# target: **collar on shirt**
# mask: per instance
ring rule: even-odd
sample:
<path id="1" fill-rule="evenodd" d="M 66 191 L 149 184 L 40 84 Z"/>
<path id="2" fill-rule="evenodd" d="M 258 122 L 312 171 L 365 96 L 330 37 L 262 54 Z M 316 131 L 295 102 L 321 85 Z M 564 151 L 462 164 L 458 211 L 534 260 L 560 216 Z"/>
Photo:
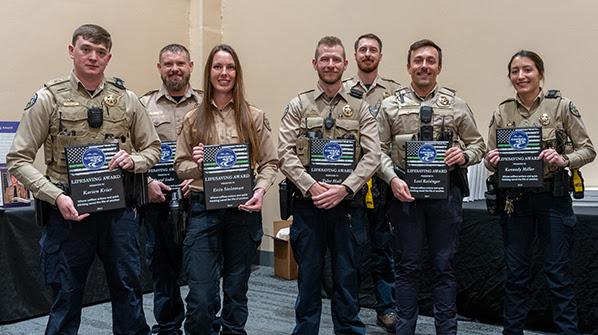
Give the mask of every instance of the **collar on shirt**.
<path id="1" fill-rule="evenodd" d="M 84 91 L 92 97 L 96 96 L 97 94 L 103 90 L 105 83 L 105 77 L 102 77 L 102 79 L 100 83 L 93 93 L 89 93 L 89 92 L 81 82 L 74 72 L 75 71 L 72 71 L 69 77 L 72 87 L 77 89 L 79 91 Z"/>
<path id="2" fill-rule="evenodd" d="M 434 87 L 431 91 L 431 92 L 426 95 L 428 96 L 423 97 L 419 96 L 416 92 L 411 83 L 410 86 L 413 93 L 413 96 L 417 99 L 421 101 L 424 101 L 432 99 L 435 95 L 438 89 L 438 84 L 436 83 Z"/>
<path id="3" fill-rule="evenodd" d="M 375 87 L 379 86 L 385 89 L 387 88 L 383 83 L 380 76 L 378 74 L 368 89 L 366 86 L 361 80 L 358 75 L 355 75 L 352 80 L 355 82 L 355 85 L 359 85 L 360 87 L 364 89 L 365 92 L 369 92 L 371 90 Z"/>
<path id="4" fill-rule="evenodd" d="M 224 111 L 230 109 L 232 109 L 233 101 L 233 99 L 229 100 L 222 109 L 218 108 L 218 107 L 212 98 L 211 102 L 211 106 L 217 111 Z"/>
<path id="5" fill-rule="evenodd" d="M 348 101 L 347 93 L 345 89 L 344 85 L 341 85 L 339 90 L 332 99 L 328 97 L 320 86 L 318 83 L 314 91 L 314 100 L 319 100 L 317 99 L 321 98 L 328 102 L 333 101 L 337 97 L 335 96 L 340 96 L 343 100 Z"/>
<path id="6" fill-rule="evenodd" d="M 156 100 L 158 100 L 163 97 L 176 104 L 181 103 L 191 97 L 193 97 L 196 101 L 198 104 L 201 100 L 197 93 L 192 89 L 190 85 L 189 84 L 187 90 L 183 96 L 184 97 L 177 102 L 168 92 L 164 84 L 162 84 L 157 94 L 157 96 Z"/>
<path id="7" fill-rule="evenodd" d="M 545 96 L 541 87 L 540 90 L 538 94 L 534 100 L 530 108 L 530 111 L 534 110 L 535 108 L 541 104 Z M 515 98 L 518 104 L 519 105 L 523 107 L 525 109 L 527 109 L 524 105 L 518 94 L 516 94 Z"/>

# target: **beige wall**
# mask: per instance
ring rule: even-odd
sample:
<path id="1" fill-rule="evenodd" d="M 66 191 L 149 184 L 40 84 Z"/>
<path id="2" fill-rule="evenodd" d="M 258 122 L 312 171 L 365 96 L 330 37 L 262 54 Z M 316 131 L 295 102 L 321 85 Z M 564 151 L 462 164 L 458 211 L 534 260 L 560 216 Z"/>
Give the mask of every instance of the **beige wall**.
<path id="1" fill-rule="evenodd" d="M 71 67 L 66 48 L 73 30 L 82 23 L 93 22 L 104 26 L 111 32 L 114 40 L 113 57 L 106 73 L 124 78 L 129 88 L 140 94 L 159 85 L 159 78 L 155 66 L 158 50 L 167 43 L 176 42 L 190 46 L 196 67 L 192 80 L 193 86 L 200 87 L 203 60 L 213 45 L 223 41 L 234 46 L 239 53 L 246 74 L 247 94 L 250 101 L 266 111 L 274 129 L 278 129 L 281 109 L 299 91 L 313 88 L 317 79 L 311 64 L 315 44 L 322 35 L 336 35 L 344 40 L 351 62 L 347 76 L 356 72 L 351 50 L 354 39 L 361 33 L 374 32 L 384 40 L 381 73 L 406 85 L 409 81 L 405 68 L 406 49 L 415 39 L 432 38 L 444 49 L 444 69 L 439 79 L 442 84 L 455 89 L 471 106 L 484 136 L 492 112 L 500 101 L 513 93 L 506 76 L 506 64 L 511 54 L 522 48 L 537 50 L 546 62 L 546 87 L 559 89 L 577 104 L 594 142 L 598 145 L 598 114 L 591 110 L 594 104 L 593 79 L 598 77 L 598 68 L 591 62 L 598 58 L 598 23 L 594 18 L 598 5 L 590 0 L 570 2 L 530 0 L 482 1 L 472 0 L 438 1 L 369 1 L 343 0 L 318 1 L 314 0 L 130 0 L 126 1 L 108 0 L 101 3 L 88 0 L 37 1 L 33 0 L 4 0 L 0 20 L 0 40 L 4 41 L 4 50 L 0 55 L 4 71 L 0 86 L 1 120 L 19 120 L 22 109 L 33 93 L 49 79 L 67 74 Z M 271 233 L 271 222 L 278 218 L 278 191 L 274 186 L 267 195 L 264 211 L 265 231 Z M 583 168 L 588 186 L 598 186 L 598 162 Z M 265 239 L 264 250 L 272 250 L 271 242 Z"/>

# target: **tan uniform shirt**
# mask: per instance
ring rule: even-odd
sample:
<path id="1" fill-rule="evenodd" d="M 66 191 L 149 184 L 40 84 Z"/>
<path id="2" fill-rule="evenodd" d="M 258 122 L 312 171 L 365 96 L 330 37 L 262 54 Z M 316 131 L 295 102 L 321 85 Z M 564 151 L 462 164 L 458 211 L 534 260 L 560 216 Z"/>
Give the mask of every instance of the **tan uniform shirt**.
<path id="1" fill-rule="evenodd" d="M 254 106 L 250 106 L 250 111 L 252 119 L 260 141 L 259 148 L 260 156 L 257 160 L 259 166 L 253 167 L 256 172 L 255 189 L 259 188 L 263 188 L 266 192 L 276 179 L 278 160 L 273 141 L 271 137 L 271 131 L 269 123 L 264 112 Z M 183 124 L 182 129 L 177 141 L 177 154 L 175 160 L 175 169 L 179 178 L 184 179 L 194 179 L 190 185 L 191 191 L 203 191 L 203 185 L 202 170 L 193 159 L 193 147 L 200 143 L 195 143 L 195 125 L 198 109 L 195 111 L 186 115 Z M 214 144 L 235 144 L 240 143 L 239 137 L 234 116 L 233 105 L 232 100 L 220 111 L 213 102 L 209 106 L 209 112 L 214 114 L 215 127 L 218 138 L 216 143 L 204 143 L 205 145 Z"/>
<path id="2" fill-rule="evenodd" d="M 306 153 L 297 154 L 304 149 L 298 147 L 298 140 L 306 130 L 322 130 L 323 137 L 329 139 L 337 138 L 348 133 L 354 135 L 356 140 L 356 153 L 359 158 L 358 151 L 362 154 L 354 170 L 342 184 L 348 186 L 355 194 L 378 169 L 380 164 L 380 148 L 377 125 L 374 117 L 368 110 L 368 104 L 364 101 L 350 96 L 344 87 L 330 100 L 319 86 L 315 90 L 302 93 L 288 104 L 282 117 L 278 149 L 281 170 L 285 176 L 291 180 L 303 194 L 307 195 L 308 190 L 316 181 L 310 176 L 305 167 L 300 156 Z M 323 122 L 330 112 L 335 119 L 335 127 L 329 131 L 324 129 Z M 306 105 L 301 105 L 304 100 L 311 100 L 314 104 Z M 306 95 L 311 95 L 310 99 L 300 98 Z M 356 107 L 351 107 L 353 103 Z"/>
<path id="3" fill-rule="evenodd" d="M 104 79 L 92 95 L 86 90 L 72 72 L 69 77 L 52 81 L 48 83 L 33 96 L 32 101 L 37 100 L 25 110 L 7 158 L 7 164 L 10 172 L 30 190 L 36 198 L 54 204 L 56 198 L 63 192 L 52 183 L 67 183 L 67 174 L 64 156 L 64 147 L 97 143 L 101 143 L 107 139 L 118 139 L 120 147 L 130 153 L 134 163 L 134 173 L 144 173 L 160 159 L 160 142 L 145 109 L 140 103 L 137 96 L 131 91 L 118 87 L 119 83 L 111 79 Z M 90 128 L 87 123 L 87 110 L 92 107 L 103 108 L 103 126 L 96 129 Z M 45 162 L 47 166 L 46 173 L 48 179 L 32 165 L 38 150 L 44 144 Z"/>
<path id="4" fill-rule="evenodd" d="M 453 135 L 453 146 L 458 145 L 464 152 L 467 161 L 464 167 L 478 163 L 485 154 L 486 148 L 483 139 L 478 130 L 472 113 L 468 105 L 449 89 L 436 87 L 427 97 L 418 97 L 411 87 L 405 87 L 396 92 L 394 96 L 388 98 L 383 101 L 381 110 L 378 116 L 382 154 L 382 165 L 379 175 L 388 183 L 397 176 L 393 168 L 393 164 L 405 169 L 405 146 L 407 141 L 416 140 L 420 129 L 420 106 L 429 106 L 433 108 L 432 124 L 434 140 L 438 138 L 442 129 L 451 130 Z M 391 150 L 394 150 L 397 158 L 393 161 L 390 157 Z"/>
<path id="5" fill-rule="evenodd" d="M 141 103 L 145 106 L 161 141 L 176 141 L 182 126 L 183 120 L 187 113 L 197 108 L 201 102 L 203 95 L 201 91 L 192 89 L 190 86 L 184 95 L 178 102 L 168 94 L 166 89 L 163 84 L 159 90 L 150 91 L 140 98 Z"/>
<path id="6" fill-rule="evenodd" d="M 368 103 L 371 113 L 376 117 L 381 107 L 381 104 L 383 100 L 393 95 L 395 91 L 402 86 L 393 80 L 377 76 L 372 85 L 368 88 L 366 87 L 356 74 L 353 78 L 344 80 L 343 83 L 347 92 L 350 92 L 352 88 L 363 93 L 363 97 L 366 101 Z"/>
<path id="7" fill-rule="evenodd" d="M 496 128 L 524 127 L 535 126 L 542 127 L 542 148 L 556 148 L 556 135 L 558 130 L 564 131 L 571 142 L 570 150 L 564 154 L 568 159 L 570 168 L 578 168 L 593 161 L 596 156 L 595 149 L 588 135 L 578 110 L 571 100 L 560 96 L 560 92 L 555 98 L 547 98 L 544 92 L 540 91 L 529 112 L 518 97 L 508 99 L 502 102 L 494 113 L 489 127 L 488 140 L 488 150 L 496 149 Z M 544 175 L 546 177 L 559 170 L 558 166 L 545 166 Z M 489 169 L 495 169 L 486 164 Z"/>

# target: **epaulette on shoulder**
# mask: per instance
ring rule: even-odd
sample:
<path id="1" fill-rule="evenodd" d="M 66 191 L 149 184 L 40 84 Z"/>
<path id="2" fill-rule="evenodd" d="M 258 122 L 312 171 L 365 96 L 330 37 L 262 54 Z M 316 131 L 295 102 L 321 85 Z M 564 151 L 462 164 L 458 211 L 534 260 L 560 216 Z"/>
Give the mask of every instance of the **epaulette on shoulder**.
<path id="1" fill-rule="evenodd" d="M 121 79 L 117 77 L 114 77 L 107 80 L 107 82 L 109 82 L 115 86 L 120 89 L 125 90 L 126 88 L 124 84 L 124 80 Z"/>
<path id="2" fill-rule="evenodd" d="M 44 84 L 45 87 L 49 87 L 64 83 L 69 81 L 71 80 L 67 77 L 61 77 L 63 78 L 59 78 L 51 80 Z"/>
<path id="3" fill-rule="evenodd" d="M 298 95 L 303 95 L 307 94 L 312 93 L 316 90 L 314 89 L 309 89 L 311 90 L 307 90 L 299 93 Z"/>
<path id="4" fill-rule="evenodd" d="M 548 90 L 545 95 L 545 98 L 553 99 L 562 97 L 561 96 L 561 94 L 559 90 Z"/>
<path id="5" fill-rule="evenodd" d="M 410 87 L 408 86 L 402 86 L 398 88 L 394 91 L 395 96 L 396 95 L 404 95 L 410 92 Z"/>
<path id="6" fill-rule="evenodd" d="M 158 89 L 154 89 L 152 90 L 151 90 L 142 95 L 141 97 L 149 96 L 159 91 Z"/>
<path id="7" fill-rule="evenodd" d="M 198 89 L 193 88 L 193 91 L 198 94 L 203 95 L 204 92 L 202 91 L 204 90 Z"/>
<path id="8" fill-rule="evenodd" d="M 384 81 L 393 83 L 397 85 L 401 85 L 392 79 L 381 77 L 379 78 L 383 81 Z"/>
<path id="9" fill-rule="evenodd" d="M 502 101 L 499 105 L 502 105 L 507 103 L 516 101 L 516 99 L 511 97 L 512 98 L 508 98 Z"/>
<path id="10" fill-rule="evenodd" d="M 350 89 L 349 94 L 351 96 L 358 99 L 362 99 L 363 97 L 364 92 L 359 89 L 355 87 L 354 87 Z"/>
<path id="11" fill-rule="evenodd" d="M 342 82 L 343 83 L 345 83 L 352 80 L 354 78 L 345 78 L 347 79 L 343 79 Z"/>
<path id="12" fill-rule="evenodd" d="M 441 87 L 439 90 L 440 93 L 450 96 L 454 97 L 456 92 L 456 90 L 446 87 Z"/>

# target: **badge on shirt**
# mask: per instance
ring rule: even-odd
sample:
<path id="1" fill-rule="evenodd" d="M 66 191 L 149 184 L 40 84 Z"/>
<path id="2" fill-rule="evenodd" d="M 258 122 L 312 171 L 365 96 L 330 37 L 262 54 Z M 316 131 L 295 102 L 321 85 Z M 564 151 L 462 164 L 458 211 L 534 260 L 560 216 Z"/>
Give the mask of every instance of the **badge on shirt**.
<path id="1" fill-rule="evenodd" d="M 447 106 L 449 103 L 449 101 L 447 97 L 443 95 L 441 95 L 438 100 L 439 104 L 443 106 Z"/>
<path id="2" fill-rule="evenodd" d="M 118 100 L 115 96 L 110 94 L 110 95 L 105 96 L 103 100 L 105 105 L 109 107 L 114 107 L 112 106 L 116 105 L 116 104 Z"/>
<path id="3" fill-rule="evenodd" d="M 581 117 L 579 111 L 573 103 L 572 100 L 569 104 L 569 110 L 573 115 L 577 117 Z"/>
<path id="4" fill-rule="evenodd" d="M 24 109 L 25 110 L 26 110 L 32 107 L 36 102 L 38 97 L 37 93 L 35 93 L 31 98 L 27 104 L 26 105 Z"/>
<path id="5" fill-rule="evenodd" d="M 347 117 L 351 117 L 353 116 L 353 112 L 352 108 L 348 105 L 346 105 L 342 107 L 343 116 Z"/>
<path id="6" fill-rule="evenodd" d="M 540 124 L 544 126 L 548 126 L 550 123 L 550 119 L 547 113 L 545 113 L 541 115 L 539 119 Z"/>

